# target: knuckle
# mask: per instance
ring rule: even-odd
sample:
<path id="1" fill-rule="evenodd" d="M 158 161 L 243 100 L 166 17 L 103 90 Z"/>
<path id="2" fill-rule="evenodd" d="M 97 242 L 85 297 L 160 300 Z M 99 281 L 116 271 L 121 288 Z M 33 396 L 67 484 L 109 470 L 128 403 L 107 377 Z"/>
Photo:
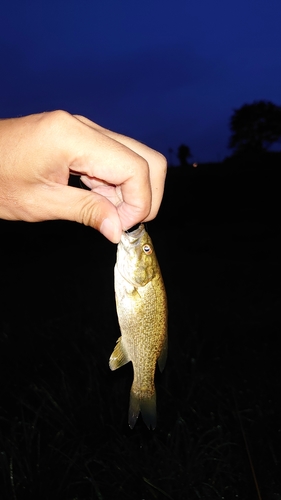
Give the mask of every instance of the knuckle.
<path id="1" fill-rule="evenodd" d="M 141 172 L 142 175 L 149 174 L 149 166 L 148 162 L 145 158 L 134 152 L 131 152 L 132 157 L 128 158 L 128 162 L 127 171 L 131 176 L 135 176 L 136 172 Z"/>
<path id="2" fill-rule="evenodd" d="M 95 203 L 93 203 L 93 198 L 91 194 L 89 196 L 83 199 L 82 205 L 79 207 L 78 214 L 78 221 L 86 226 L 90 226 L 98 229 L 101 223 L 102 215 L 102 203 L 99 202 L 99 200 L 95 200 Z"/>
<path id="3" fill-rule="evenodd" d="M 45 128 L 46 132 L 50 133 L 50 134 L 55 136 L 65 128 L 73 116 L 68 113 L 68 112 L 61 110 L 56 110 L 50 112 L 42 113 L 41 117 L 40 118 L 42 126 Z"/>

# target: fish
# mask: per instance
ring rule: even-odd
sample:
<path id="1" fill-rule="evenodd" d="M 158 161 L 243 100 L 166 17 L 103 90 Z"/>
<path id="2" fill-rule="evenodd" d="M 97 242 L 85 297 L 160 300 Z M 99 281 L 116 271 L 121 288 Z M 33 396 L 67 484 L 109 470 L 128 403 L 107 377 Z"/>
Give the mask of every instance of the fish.
<path id="1" fill-rule="evenodd" d="M 128 420 L 129 427 L 133 430 L 140 413 L 148 429 L 156 429 L 156 397 L 155 380 L 156 363 L 162 373 L 166 362 L 168 347 L 167 320 L 167 296 L 160 268 L 151 239 L 147 232 L 145 225 L 141 223 L 138 227 L 134 226 L 131 230 L 122 232 L 121 239 L 117 246 L 117 255 L 114 270 L 114 280 L 116 307 L 121 334 L 110 357 L 109 364 L 111 370 L 115 370 L 129 362 L 133 363 L 134 379 L 131 387 Z"/>

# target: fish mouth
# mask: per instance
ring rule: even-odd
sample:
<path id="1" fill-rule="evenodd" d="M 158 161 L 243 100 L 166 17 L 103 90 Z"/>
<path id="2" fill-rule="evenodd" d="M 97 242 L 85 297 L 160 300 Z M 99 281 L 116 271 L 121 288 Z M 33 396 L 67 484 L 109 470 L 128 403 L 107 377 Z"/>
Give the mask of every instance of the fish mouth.
<path id="1" fill-rule="evenodd" d="M 127 234 L 131 234 L 130 233 L 135 231 L 135 230 L 139 229 L 139 228 L 142 223 L 137 223 L 137 224 L 133 226 L 124 232 L 126 232 Z"/>
<path id="2" fill-rule="evenodd" d="M 139 223 L 133 226 L 129 229 L 125 231 L 124 232 L 126 238 L 129 239 L 130 243 L 134 243 L 140 236 L 145 229 L 145 225 L 143 223 Z"/>
<path id="3" fill-rule="evenodd" d="M 135 252 L 139 253 L 138 252 L 138 248 L 140 239 L 145 231 L 144 224 L 141 223 L 122 233 L 120 242 L 119 243 L 117 247 L 117 255 L 120 248 L 124 249 L 123 250 L 128 254 L 132 254 Z"/>
<path id="4" fill-rule="evenodd" d="M 135 252 L 139 244 L 140 239 L 145 232 L 145 227 L 143 223 L 140 223 L 123 232 L 121 236 L 121 241 L 120 239 L 119 245 L 125 249 L 128 253 L 133 252 Z"/>

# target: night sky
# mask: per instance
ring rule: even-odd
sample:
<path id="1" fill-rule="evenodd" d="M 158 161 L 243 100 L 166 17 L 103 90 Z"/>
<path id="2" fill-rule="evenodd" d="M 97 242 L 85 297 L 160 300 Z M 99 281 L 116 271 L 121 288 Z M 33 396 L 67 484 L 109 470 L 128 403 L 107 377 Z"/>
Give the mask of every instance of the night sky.
<path id="1" fill-rule="evenodd" d="M 62 108 L 72 113 L 82 114 L 104 126 L 131 136 L 159 150 L 175 164 L 177 147 L 183 143 L 190 147 L 194 161 L 220 161 L 232 152 L 227 148 L 230 135 L 229 121 L 233 111 L 244 104 L 263 99 L 281 106 L 281 4 L 280 0 L 172 0 L 143 0 L 138 2 L 126 0 L 10 0 L 1 3 L 0 20 L 0 117 L 9 117 Z"/>

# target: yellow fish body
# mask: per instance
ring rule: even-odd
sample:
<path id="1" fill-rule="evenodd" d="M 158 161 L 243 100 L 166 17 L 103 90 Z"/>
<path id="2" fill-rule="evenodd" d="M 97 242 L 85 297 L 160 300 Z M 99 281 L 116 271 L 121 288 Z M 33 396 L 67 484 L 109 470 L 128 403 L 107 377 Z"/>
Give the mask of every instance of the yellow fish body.
<path id="1" fill-rule="evenodd" d="M 134 378 L 130 395 L 129 418 L 129 426 L 133 429 L 140 412 L 148 428 L 154 429 L 156 425 L 156 394 L 154 380 L 157 360 L 161 372 L 164 368 L 167 355 L 167 302 L 165 289 L 158 262 L 154 250 L 152 242 L 143 224 L 140 224 L 138 228 L 122 234 L 121 240 L 117 247 L 117 258 L 114 273 L 116 306 L 121 335 L 109 360 L 110 369 L 114 370 L 131 361 L 134 369 Z"/>

